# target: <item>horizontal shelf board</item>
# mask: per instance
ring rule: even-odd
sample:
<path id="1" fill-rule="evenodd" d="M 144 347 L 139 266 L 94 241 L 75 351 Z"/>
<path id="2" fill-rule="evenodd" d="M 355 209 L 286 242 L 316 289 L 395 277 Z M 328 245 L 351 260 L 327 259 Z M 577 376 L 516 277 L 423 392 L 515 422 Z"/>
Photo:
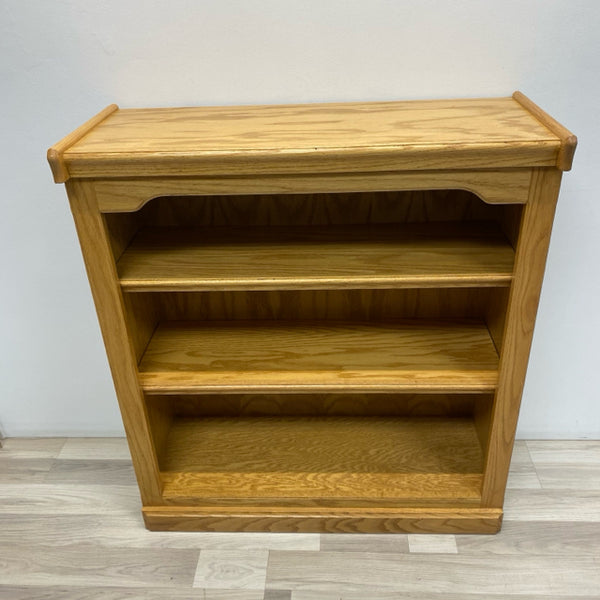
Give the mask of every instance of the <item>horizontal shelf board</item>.
<path id="1" fill-rule="evenodd" d="M 253 418 L 226 418 L 176 419 L 170 432 L 161 466 L 164 488 L 164 498 L 174 503 L 215 499 L 255 502 L 296 499 L 299 503 L 344 500 L 410 500 L 415 498 L 441 502 L 448 499 L 479 500 L 483 464 L 482 453 L 472 420 L 468 418 L 286 417 L 257 417 Z"/>
<path id="2" fill-rule="evenodd" d="M 442 321 L 415 320 L 378 322 L 313 321 L 223 321 L 165 322 L 158 326 L 139 365 L 141 385 L 147 393 L 284 392 L 321 391 L 354 391 L 477 392 L 494 390 L 497 380 L 498 356 L 485 324 L 478 321 Z"/>
<path id="3" fill-rule="evenodd" d="M 54 163 L 72 177 L 114 177 L 265 174 L 292 173 L 394 171 L 477 168 L 554 166 L 562 140 L 513 98 L 489 98 L 397 102 L 339 103 L 298 105 L 201 107 L 116 110 L 90 127 L 82 137 L 70 136 L 51 149 Z"/>
<path id="4" fill-rule="evenodd" d="M 424 287 L 508 286 L 512 278 L 514 251 L 495 223 L 433 223 L 401 225 L 305 227 L 183 229 L 177 228 L 151 228 L 140 232 L 118 262 L 118 271 L 122 287 L 128 291 L 171 291 L 309 289 Z"/>

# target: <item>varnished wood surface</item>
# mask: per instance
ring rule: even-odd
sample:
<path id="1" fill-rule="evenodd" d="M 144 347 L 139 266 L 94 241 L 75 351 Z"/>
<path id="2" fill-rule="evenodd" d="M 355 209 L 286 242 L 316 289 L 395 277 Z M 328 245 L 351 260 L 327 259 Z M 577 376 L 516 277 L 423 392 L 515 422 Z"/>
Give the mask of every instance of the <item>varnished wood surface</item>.
<path id="1" fill-rule="evenodd" d="M 139 498 L 134 477 L 123 484 L 119 466 L 130 466 L 126 439 L 28 439 L 8 438 L 0 452 L 0 598 L 10 600 L 95 600 L 106 599 L 191 600 L 199 597 L 208 600 L 340 600 L 391 600 L 408 595 L 413 600 L 487 600 L 491 598 L 523 600 L 599 600 L 600 578 L 596 558 L 600 553 L 600 494 L 588 469 L 600 466 L 600 441 L 518 441 L 502 530 L 497 535 L 444 535 L 445 544 L 439 542 L 441 536 L 407 535 L 275 533 L 239 533 L 146 531 L 139 512 Z M 193 524 L 195 517 L 191 508 L 148 508 L 146 516 L 165 529 L 177 529 L 180 524 Z M 67 464 L 81 463 L 81 480 L 60 479 L 66 473 L 62 456 Z M 29 477 L 34 461 L 54 475 L 51 482 Z M 360 531 L 361 524 L 349 510 L 342 526 Z M 454 514 L 457 533 L 467 511 L 445 511 Z M 401 508 L 396 515 L 406 517 L 410 511 Z M 551 478 L 544 477 L 550 465 L 554 470 Z M 428 513 L 441 517 L 441 508 Z M 231 530 L 236 525 L 233 517 L 228 523 Z M 308 520 L 299 518 L 296 529 Z M 217 520 L 206 521 L 216 529 Z M 480 511 L 489 518 L 493 511 Z"/>
<path id="2" fill-rule="evenodd" d="M 482 473 L 482 455 L 472 419 L 467 418 L 415 417 L 411 418 L 375 417 L 251 417 L 233 418 L 213 417 L 176 419 L 169 434 L 166 453 L 160 462 L 162 471 L 187 471 L 213 473 L 279 473 L 283 471 L 302 473 L 318 472 L 327 473 L 350 472 L 363 473 Z"/>
<path id="3" fill-rule="evenodd" d="M 142 392 L 136 374 L 136 360 L 134 344 L 127 326 L 122 297 L 112 253 L 104 221 L 96 203 L 93 187 L 87 181 L 69 180 L 67 186 L 69 200 L 97 313 L 126 432 L 131 448 L 143 502 L 158 502 L 160 497 L 160 481 Z"/>
<path id="4" fill-rule="evenodd" d="M 315 320 L 382 321 L 400 319 L 426 319 L 430 320 L 475 319 L 484 320 L 491 296 L 495 296 L 505 288 L 405 288 L 401 289 L 283 290 L 255 291 L 165 292 L 154 294 L 127 293 L 123 296 L 134 299 L 149 299 L 155 306 L 158 320 L 176 321 L 187 320 L 280 320 L 284 321 Z"/>
<path id="5" fill-rule="evenodd" d="M 47 159 L 50 165 L 53 175 L 55 183 L 62 183 L 68 180 L 70 176 L 65 164 L 63 154 L 67 149 L 87 134 L 96 126 L 113 113 L 118 110 L 118 106 L 112 103 L 72 132 L 48 149 L 47 154 Z"/>
<path id="6" fill-rule="evenodd" d="M 74 177 L 217 174 L 366 171 L 460 168 L 467 164 L 472 168 L 552 166 L 556 164 L 562 141 L 512 98 L 477 99 L 236 107 L 203 107 L 159 109 L 123 109 L 116 111 L 61 154 L 68 173 Z"/>
<path id="7" fill-rule="evenodd" d="M 105 213 L 119 213 L 139 210 L 152 199 L 162 196 L 234 195 L 281 194 L 291 195 L 288 202 L 297 194 L 308 194 L 374 192 L 396 192 L 400 190 L 464 190 L 472 192 L 489 204 L 523 204 L 527 201 L 531 170 L 526 168 L 509 168 L 500 170 L 469 169 L 434 171 L 428 170 L 424 171 L 361 173 L 342 173 L 298 175 L 253 175 L 229 177 L 161 177 L 130 179 L 104 179 L 94 180 L 100 210 Z M 346 213 L 346 217 L 352 217 L 352 213 Z M 448 203 L 449 210 L 454 205 Z"/>
<path id="8" fill-rule="evenodd" d="M 488 405 L 493 398 L 493 394 L 396 394 L 392 393 L 364 394 L 349 394 L 344 392 L 336 394 L 234 394 L 166 396 L 157 396 L 147 397 L 147 402 L 169 410 L 170 416 L 185 417 L 227 417 L 296 416 L 313 417 L 317 416 L 364 417 L 471 417 L 477 404 Z"/>
<path id="9" fill-rule="evenodd" d="M 561 139 L 561 147 L 557 159 L 557 168 L 563 171 L 570 171 L 577 144 L 577 137 L 565 127 L 538 106 L 521 92 L 515 91 L 512 97 L 551 131 Z"/>
<path id="10" fill-rule="evenodd" d="M 402 191 L 329 192 L 325 193 L 206 195 L 157 197 L 145 205 L 138 215 L 115 213 L 111 218 L 126 221 L 135 217 L 139 228 L 148 227 L 246 228 L 253 227 L 312 227 L 331 226 L 421 224 L 440 222 L 454 222 L 492 221 L 503 223 L 505 214 L 520 214 L 521 206 L 488 204 L 470 192 L 458 189 L 426 189 Z"/>
<path id="11" fill-rule="evenodd" d="M 146 526 L 154 531 L 258 532 L 262 531 L 303 533 L 326 532 L 363 534 L 375 532 L 382 533 L 427 533 L 433 531 L 450 534 L 468 532 L 475 532 L 491 534 L 498 532 L 503 513 L 497 509 L 458 508 L 448 509 L 441 508 L 423 509 L 398 508 L 394 509 L 339 509 L 333 510 L 299 508 L 291 514 L 289 509 L 282 510 L 253 508 L 243 512 L 233 509 L 224 511 L 201 507 L 146 507 L 143 512 Z"/>
<path id="12" fill-rule="evenodd" d="M 479 499 L 481 481 L 482 453 L 471 419 L 350 417 L 261 417 L 257 418 L 223 418 L 177 419 L 173 424 L 161 463 L 165 500 L 174 504 L 193 505 L 201 500 L 238 499 L 238 503 L 249 505 L 282 501 L 296 507 L 306 503 L 325 505 L 333 500 L 345 500 L 358 505 L 384 505 L 390 499 L 419 504 L 427 500 L 441 502 Z"/>
<path id="13" fill-rule="evenodd" d="M 297 392 L 302 391 L 446 391 L 488 391 L 495 388 L 498 358 L 486 326 L 476 321 L 435 321 L 417 320 L 361 323 L 351 322 L 281 322 L 277 321 L 165 322 L 157 328 L 139 365 L 141 385 L 147 393 L 194 393 L 245 391 Z"/>
<path id="14" fill-rule="evenodd" d="M 431 223 L 424 225 L 412 225 L 325 227 L 196 229 L 156 228 L 140 231 L 117 264 L 121 286 L 127 291 L 303 289 L 426 287 L 496 286 L 510 285 L 514 252 L 499 229 L 490 223 L 457 224 L 453 223 Z"/>
<path id="15" fill-rule="evenodd" d="M 111 106 L 49 150 L 54 177 L 67 185 L 143 499 L 147 523 L 154 528 L 377 531 L 495 531 L 501 523 L 502 502 L 561 169 L 569 169 L 576 141 L 573 135 L 518 92 L 512 98 L 326 105 L 115 110 Z M 479 460 L 476 471 L 440 461 L 436 468 L 428 459 L 461 460 L 463 452 L 446 453 L 435 443 L 446 438 L 440 430 L 433 441 L 411 421 L 401 415 L 264 415 L 250 427 L 255 436 L 265 424 L 277 453 L 242 429 L 250 416 L 201 415 L 202 398 L 239 393 L 297 397 L 301 393 L 458 395 L 449 414 L 437 418 L 447 426 L 466 420 Z M 503 260 L 510 256 L 510 264 L 497 264 L 498 254 L 460 230 L 453 246 L 432 231 L 435 221 L 459 221 L 451 227 L 474 227 L 477 220 L 494 221 L 503 231 Z M 176 233 L 168 239 L 144 239 L 143 227 L 225 227 L 225 235 L 201 232 L 202 239 Z M 382 231 L 392 223 L 416 223 L 430 233 L 397 241 Z M 86 475 L 87 465 L 64 464 L 55 474 L 76 482 Z M 176 452 L 178 439 L 186 440 L 182 470 L 164 467 Z M 398 440 L 385 429 L 386 419 L 412 423 Z M 47 463 L 29 467 L 36 480 L 53 481 Z M 364 238 L 349 230 L 366 224 L 379 226 L 379 234 Z M 116 261 L 131 270 L 130 291 L 119 280 Z M 288 442 L 311 418 L 300 449 Z M 325 240 L 320 225 L 353 239 Z M 374 438 L 395 438 L 373 456 Z M 271 227 L 270 233 L 235 231 L 235 227 Z M 292 229 L 301 224 L 313 227 L 308 240 Z M 342 451 L 337 472 L 322 462 L 335 456 Z M 98 479 L 128 476 L 105 467 Z M 304 450 L 309 472 L 297 470 Z M 546 481 L 556 477 L 553 467 L 547 469 Z M 359 418 L 360 428 L 342 425 Z M 130 242 L 141 228 L 140 244 Z M 197 436 L 199 423 L 210 430 Z M 210 455 L 221 464 L 200 460 Z M 196 574 L 202 582 L 210 569 Z M 291 402 L 276 400 L 282 410 Z M 421 407 L 436 407 L 430 398 Z M 245 447 L 256 449 L 249 459 Z"/>
<path id="16" fill-rule="evenodd" d="M 499 379 L 492 417 L 489 448 L 486 465 L 486 475 L 483 488 L 483 501 L 485 506 L 496 507 L 502 506 L 512 447 L 515 436 L 518 416 L 537 311 L 553 220 L 561 179 L 561 172 L 555 169 L 538 169 L 533 174 L 529 201 L 525 208 L 515 260 L 515 278 L 509 298 L 499 373 Z"/>

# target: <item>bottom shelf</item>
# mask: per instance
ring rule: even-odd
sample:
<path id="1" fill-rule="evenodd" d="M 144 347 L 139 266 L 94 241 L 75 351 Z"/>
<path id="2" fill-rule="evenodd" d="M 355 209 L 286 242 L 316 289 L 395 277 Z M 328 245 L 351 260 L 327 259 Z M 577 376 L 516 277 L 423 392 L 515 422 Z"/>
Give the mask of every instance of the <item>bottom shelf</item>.
<path id="1" fill-rule="evenodd" d="M 479 507 L 482 480 L 483 456 L 473 417 L 276 416 L 243 417 L 174 418 L 164 444 L 160 462 L 164 503 L 183 507 L 220 507 L 229 510 L 242 507 L 285 508 L 336 507 L 349 509 L 415 507 Z"/>

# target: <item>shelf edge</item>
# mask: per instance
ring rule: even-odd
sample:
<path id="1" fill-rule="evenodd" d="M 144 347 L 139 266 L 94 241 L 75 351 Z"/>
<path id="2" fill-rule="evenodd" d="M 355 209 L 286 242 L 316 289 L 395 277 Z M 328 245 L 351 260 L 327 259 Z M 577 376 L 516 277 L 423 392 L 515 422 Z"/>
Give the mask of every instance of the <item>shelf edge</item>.
<path id="1" fill-rule="evenodd" d="M 47 152 L 47 159 L 51 169 L 55 183 L 64 183 L 71 177 L 68 169 L 64 160 L 64 152 L 80 140 L 90 131 L 114 112 L 119 109 L 118 104 L 110 104 L 90 119 L 49 148 Z"/>
<path id="2" fill-rule="evenodd" d="M 560 139 L 561 145 L 557 157 L 556 167 L 562 171 L 567 171 L 571 170 L 574 156 L 577 144 L 577 137 L 569 130 L 547 113 L 520 91 L 515 91 L 511 97 L 524 108 L 542 124 Z"/>

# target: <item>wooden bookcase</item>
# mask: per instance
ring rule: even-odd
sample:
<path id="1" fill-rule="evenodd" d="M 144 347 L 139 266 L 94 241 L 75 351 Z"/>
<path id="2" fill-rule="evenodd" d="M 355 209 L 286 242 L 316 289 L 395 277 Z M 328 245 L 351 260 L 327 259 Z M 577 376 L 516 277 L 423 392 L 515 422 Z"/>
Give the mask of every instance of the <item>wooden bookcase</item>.
<path id="1" fill-rule="evenodd" d="M 147 528 L 158 530 L 410 532 L 497 532 L 501 523 L 503 499 L 552 222 L 562 171 L 570 169 L 577 138 L 517 91 L 511 98 L 437 101 L 121 110 L 112 104 L 48 151 L 55 182 L 65 182 L 93 293 L 139 485 Z"/>

